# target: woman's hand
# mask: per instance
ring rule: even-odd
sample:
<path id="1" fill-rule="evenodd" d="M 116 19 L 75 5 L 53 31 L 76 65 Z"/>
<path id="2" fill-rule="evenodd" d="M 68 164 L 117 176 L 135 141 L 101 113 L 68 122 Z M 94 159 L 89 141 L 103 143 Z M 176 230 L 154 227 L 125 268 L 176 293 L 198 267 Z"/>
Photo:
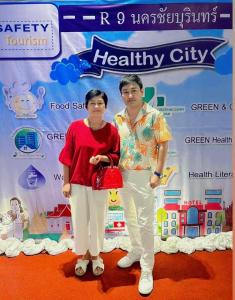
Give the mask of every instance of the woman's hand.
<path id="1" fill-rule="evenodd" d="M 95 155 L 97 156 L 92 156 L 89 161 L 91 164 L 96 165 L 100 162 L 103 161 L 105 161 L 104 158 L 105 157 L 107 156 L 101 155 Z"/>
<path id="2" fill-rule="evenodd" d="M 64 184 L 62 189 L 63 195 L 67 198 L 69 198 L 71 195 L 71 184 L 69 183 L 65 183 L 67 184 Z"/>

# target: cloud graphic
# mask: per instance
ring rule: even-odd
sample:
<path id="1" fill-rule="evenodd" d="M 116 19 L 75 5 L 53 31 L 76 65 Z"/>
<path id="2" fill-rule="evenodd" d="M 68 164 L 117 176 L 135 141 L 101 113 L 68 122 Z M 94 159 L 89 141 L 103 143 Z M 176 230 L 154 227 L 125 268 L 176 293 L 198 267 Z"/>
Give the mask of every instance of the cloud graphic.
<path id="1" fill-rule="evenodd" d="M 223 31 L 223 38 L 227 41 L 229 46 L 232 47 L 233 45 L 233 37 L 234 39 L 233 33 L 233 29 L 227 29 Z"/>
<path id="2" fill-rule="evenodd" d="M 220 75 L 224 75 L 231 74 L 232 72 L 232 48 L 229 48 L 229 49 L 225 54 L 220 56 L 216 59 L 215 66 L 217 73 L 222 74 Z"/>
<path id="3" fill-rule="evenodd" d="M 70 82 L 70 81 L 74 83 L 79 79 L 81 74 L 87 69 L 91 67 L 89 63 L 85 60 L 81 60 L 78 56 L 79 55 L 72 55 L 68 58 L 70 59 L 64 58 L 60 61 L 62 62 L 54 62 L 51 67 L 52 70 L 50 74 L 50 78 L 54 80 L 58 80 L 59 84 L 65 85 Z"/>

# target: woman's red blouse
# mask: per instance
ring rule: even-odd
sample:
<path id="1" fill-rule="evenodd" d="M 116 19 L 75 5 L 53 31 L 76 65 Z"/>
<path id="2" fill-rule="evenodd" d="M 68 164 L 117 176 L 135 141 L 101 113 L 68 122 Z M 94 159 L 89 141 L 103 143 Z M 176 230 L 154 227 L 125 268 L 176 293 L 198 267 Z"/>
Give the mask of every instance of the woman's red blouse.
<path id="1" fill-rule="evenodd" d="M 87 186 L 91 186 L 91 178 L 95 168 L 97 167 L 89 163 L 90 156 L 102 155 L 109 154 L 111 157 L 115 165 L 117 165 L 119 160 L 120 154 L 120 138 L 117 130 L 112 124 L 108 123 L 102 128 L 98 130 L 94 130 L 87 126 L 84 122 L 84 120 L 79 120 L 72 122 L 68 129 L 66 136 L 66 140 L 65 145 L 61 152 L 59 156 L 59 161 L 70 168 L 70 183 L 78 184 Z"/>

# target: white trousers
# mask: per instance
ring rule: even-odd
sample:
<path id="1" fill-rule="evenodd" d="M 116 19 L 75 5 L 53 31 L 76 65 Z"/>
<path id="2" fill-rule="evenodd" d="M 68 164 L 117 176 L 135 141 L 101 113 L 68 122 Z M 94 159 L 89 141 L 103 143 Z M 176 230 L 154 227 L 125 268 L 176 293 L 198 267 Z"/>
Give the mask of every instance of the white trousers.
<path id="1" fill-rule="evenodd" d="M 140 261 L 141 269 L 145 271 L 152 271 L 154 264 L 154 226 L 153 228 L 155 210 L 153 189 L 150 187 L 149 183 L 152 172 L 148 170 L 123 170 L 124 187 L 120 191 L 123 203 L 125 218 L 132 248 L 129 254 L 137 258 L 140 257 Z"/>
<path id="2" fill-rule="evenodd" d="M 105 221 L 107 206 L 107 190 L 100 190 L 98 191 L 94 190 L 90 187 L 85 186 L 76 184 L 71 184 L 72 191 L 71 196 L 69 200 L 71 207 L 73 230 L 74 233 L 75 249 L 76 254 L 80 255 L 84 255 L 88 249 L 92 256 L 97 256 L 103 248 L 104 235 L 105 227 Z"/>

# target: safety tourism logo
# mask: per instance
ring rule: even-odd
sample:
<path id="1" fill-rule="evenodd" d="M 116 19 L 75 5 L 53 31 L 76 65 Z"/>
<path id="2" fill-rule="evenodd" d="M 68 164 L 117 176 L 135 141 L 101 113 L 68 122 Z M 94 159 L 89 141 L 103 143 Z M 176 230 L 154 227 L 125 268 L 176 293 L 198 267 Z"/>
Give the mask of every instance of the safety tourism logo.
<path id="1" fill-rule="evenodd" d="M 42 4 L 36 3 L 29 3 L 31 4 L 22 3 L 18 4 L 14 3 L 15 4 L 0 4 L 0 59 L 12 59 L 25 58 L 23 59 L 42 58 L 47 59 L 56 57 L 60 52 L 60 40 L 58 22 L 59 17 L 57 8 L 55 5 L 47 3 Z"/>

